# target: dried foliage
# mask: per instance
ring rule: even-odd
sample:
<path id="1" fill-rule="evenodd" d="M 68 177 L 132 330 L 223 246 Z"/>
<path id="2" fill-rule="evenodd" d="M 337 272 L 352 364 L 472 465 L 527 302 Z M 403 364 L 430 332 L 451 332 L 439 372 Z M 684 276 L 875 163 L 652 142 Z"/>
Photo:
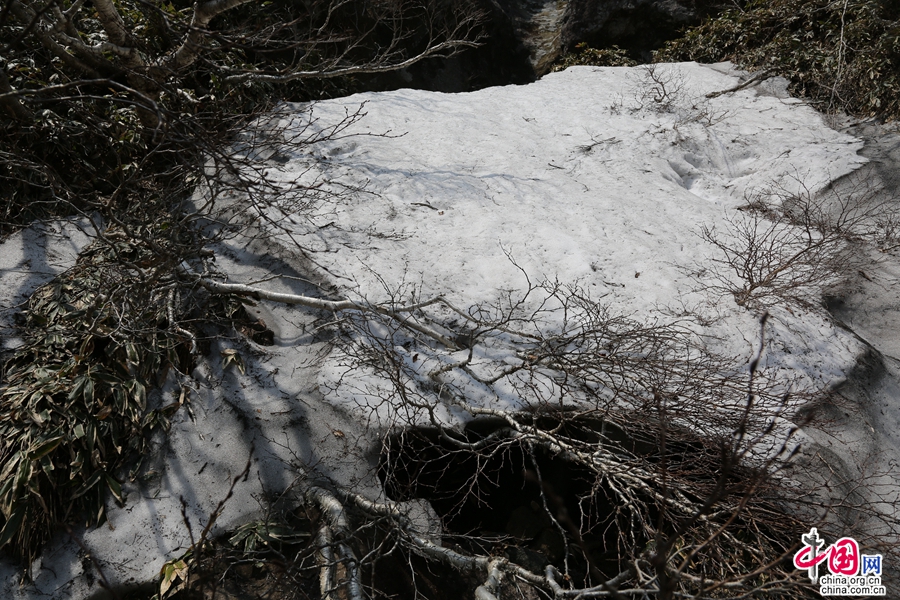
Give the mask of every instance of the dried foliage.
<path id="1" fill-rule="evenodd" d="M 29 564 L 58 524 L 83 520 L 92 525 L 104 522 L 107 489 L 119 503 L 124 502 L 119 480 L 127 466 L 137 471 L 137 462 L 147 452 L 148 433 L 166 422 L 178 405 L 148 409 L 147 392 L 169 368 L 186 369 L 190 362 L 191 339 L 170 320 L 175 301 L 173 286 L 167 285 L 161 268 L 142 281 L 123 262 L 142 264 L 156 256 L 145 246 L 107 229 L 105 243 L 96 243 L 81 255 L 76 266 L 33 294 L 24 313 L 24 342 L 5 363 L 0 418 L 0 507 L 4 520 L 0 545 L 9 547 Z"/>
<path id="2" fill-rule="evenodd" d="M 308 502 L 326 503 L 337 517 L 326 519 L 321 540 L 322 598 L 338 587 L 342 597 L 359 598 L 359 584 L 390 547 L 485 578 L 481 598 L 499 597 L 505 575 L 559 597 L 616 595 L 613 590 L 664 597 L 726 597 L 764 593 L 772 597 L 797 597 L 805 589 L 802 577 L 780 565 L 795 543 L 788 534 L 801 526 L 784 505 L 789 494 L 776 475 L 792 451 L 791 427 L 780 420 L 786 401 L 757 370 L 758 356 L 743 374 L 734 363 L 704 353 L 686 324 L 644 324 L 615 314 L 574 287 L 547 282 L 531 285 L 523 295 L 462 311 L 441 297 L 403 306 L 392 300 L 379 306 L 333 302 L 336 351 L 344 354 L 347 373 L 371 372 L 384 384 L 352 389 L 363 410 L 394 414 L 400 432 L 417 423 L 431 428 L 426 443 L 405 454 L 389 444 L 382 474 L 388 495 L 396 502 L 422 497 L 444 505 L 445 526 L 473 503 L 482 510 L 501 511 L 491 490 L 502 484 L 502 464 L 518 464 L 538 482 L 537 509 L 559 532 L 560 551 L 543 554 L 538 567 L 524 568 L 520 554 L 503 554 L 497 547 L 527 547 L 526 541 L 461 530 L 435 544 L 405 520 L 401 505 L 378 503 L 333 487 Z M 588 485 L 568 499 L 545 481 L 548 461 L 568 463 Z M 375 547 L 355 545 L 339 534 L 387 517 L 388 539 Z M 494 422 L 490 432 L 473 435 L 445 422 L 446 410 Z M 475 398 L 514 399 L 532 408 L 525 413 L 493 407 Z M 276 300 L 313 307 L 312 299 L 283 295 Z M 245 285 L 238 291 L 259 298 L 277 298 Z M 335 394 L 356 383 L 343 379 L 335 383 Z M 459 461 L 473 467 L 467 476 L 455 472 Z M 350 505 L 365 513 L 353 526 Z M 315 473 L 306 464 L 297 467 L 315 482 Z M 516 350 L 516 360 L 502 352 L 504 347 Z"/>
<path id="3" fill-rule="evenodd" d="M 772 456 L 766 465 L 744 466 L 741 436 L 714 442 L 688 431 L 625 413 L 600 418 L 593 414 L 549 409 L 545 412 L 508 413 L 492 410 L 484 430 L 414 429 L 399 433 L 382 454 L 381 476 L 391 500 L 374 501 L 314 478 L 308 468 L 299 483 L 308 490 L 305 503 L 290 514 L 248 524 L 218 543 L 194 548 L 163 573 L 161 598 L 182 599 L 238 590 L 287 598 L 360 598 L 383 595 L 434 598 L 461 595 L 487 599 L 506 597 L 580 597 L 737 598 L 762 594 L 775 598 L 814 597 L 807 582 L 783 560 L 797 548 L 793 534 L 809 524 L 786 509 L 778 480 L 765 472 L 787 456 Z M 406 501 L 423 497 L 441 510 L 442 532 L 428 534 Z M 396 442 L 422 441 L 404 451 Z M 473 529 L 459 524 L 480 523 Z"/>
<path id="4" fill-rule="evenodd" d="M 643 418 L 632 413 L 608 414 L 603 419 L 576 411 L 508 414 L 493 410 L 490 415 L 501 419 L 489 435 L 446 433 L 439 452 L 426 455 L 439 467 L 452 464 L 452 457 L 478 456 L 478 466 L 462 486 L 468 495 L 482 496 L 485 510 L 499 511 L 489 502 L 501 493 L 498 463 L 521 464 L 535 491 L 528 525 L 517 520 L 521 507 L 511 514 L 505 540 L 485 532 L 471 536 L 456 535 L 444 546 L 486 555 L 500 543 L 529 551 L 507 550 L 501 569 L 559 597 L 596 596 L 643 593 L 657 597 L 729 597 L 752 590 L 776 597 L 797 597 L 804 584 L 789 570 L 776 566 L 794 543 L 784 533 L 802 525 L 778 504 L 775 481 L 761 471 L 739 464 L 741 457 L 725 439 L 716 442 L 649 417 Z M 423 495 L 427 473 L 409 474 L 409 463 L 388 462 L 386 483 L 407 478 L 410 493 Z M 530 577 L 516 570 L 524 555 L 531 558 Z M 448 491 L 459 484 L 448 466 L 441 472 L 449 481 Z M 525 485 L 513 494 L 528 495 Z"/>

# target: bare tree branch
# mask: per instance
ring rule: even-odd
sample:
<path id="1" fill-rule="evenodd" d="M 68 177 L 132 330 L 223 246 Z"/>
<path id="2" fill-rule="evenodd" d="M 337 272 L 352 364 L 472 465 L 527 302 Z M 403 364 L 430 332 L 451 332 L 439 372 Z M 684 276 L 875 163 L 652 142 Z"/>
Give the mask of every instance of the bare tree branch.
<path id="1" fill-rule="evenodd" d="M 206 2 L 196 2 L 189 32 L 180 46 L 170 55 L 157 61 L 157 65 L 169 72 L 177 72 L 193 64 L 202 52 L 202 41 L 205 36 L 204 30 L 211 20 L 220 14 L 252 0 L 211 0 Z"/>

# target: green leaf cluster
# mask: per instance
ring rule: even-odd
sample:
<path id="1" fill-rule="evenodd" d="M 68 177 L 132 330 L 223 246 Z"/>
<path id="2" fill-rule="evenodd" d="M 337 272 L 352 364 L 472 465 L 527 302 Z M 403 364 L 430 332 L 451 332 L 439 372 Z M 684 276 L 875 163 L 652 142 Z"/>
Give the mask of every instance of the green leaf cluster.
<path id="1" fill-rule="evenodd" d="M 768 69 L 791 80 L 792 92 L 810 98 L 824 110 L 845 110 L 849 113 L 893 119 L 900 116 L 900 4 L 892 0 L 753 0 L 742 9 L 731 9 L 689 31 L 682 37 L 669 43 L 654 56 L 657 61 L 693 60 L 701 62 L 732 61 L 738 66 L 749 70 Z"/>
<path id="2" fill-rule="evenodd" d="M 237 528 L 229 538 L 228 543 L 240 552 L 246 555 L 269 548 L 281 549 L 285 546 L 305 543 L 311 535 L 308 528 L 304 529 L 285 523 L 267 520 L 252 521 Z"/>

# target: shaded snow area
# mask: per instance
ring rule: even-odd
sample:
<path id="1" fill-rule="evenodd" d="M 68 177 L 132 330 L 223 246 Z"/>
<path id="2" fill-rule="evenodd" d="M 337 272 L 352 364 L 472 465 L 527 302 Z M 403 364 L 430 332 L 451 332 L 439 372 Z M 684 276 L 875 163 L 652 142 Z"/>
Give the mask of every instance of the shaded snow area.
<path id="1" fill-rule="evenodd" d="M 336 314 L 333 319 L 305 308 L 261 301 L 250 311 L 274 332 L 274 345 L 262 346 L 239 335 L 217 338 L 192 375 L 190 402 L 178 411 L 143 477 L 126 485 L 127 504 L 109 507 L 110 526 L 77 533 L 113 586 L 134 586 L 153 581 L 165 561 L 182 555 L 191 545 L 184 517 L 198 534 L 252 454 L 249 476 L 237 484 L 213 531 L 221 533 L 260 516 L 278 498 L 296 503 L 308 478 L 322 477 L 373 499 L 385 499 L 375 471 L 381 440 L 397 426 L 437 423 L 453 426 L 473 417 L 466 408 L 525 409 L 544 403 L 576 405 L 588 398 L 558 382 L 549 368 L 516 370 L 546 345 L 570 331 L 578 299 L 626 323 L 648 326 L 677 325 L 696 345 L 684 353 L 708 351 L 740 380 L 759 346 L 761 309 L 738 306 L 730 293 L 709 291 L 718 250 L 699 236 L 704 226 L 729 235 L 728 219 L 768 190 L 814 193 L 863 165 L 862 141 L 829 128 L 819 113 L 787 95 L 780 79 L 709 98 L 707 94 L 736 87 L 743 79 L 728 66 L 687 63 L 646 68 L 571 68 L 531 84 L 454 95 L 411 90 L 364 94 L 307 105 L 288 105 L 261 122 L 259 129 L 276 138 L 275 146 L 247 155 L 285 191 L 254 199 L 231 198 L 225 211 L 245 229 L 213 247 L 221 279 L 278 292 L 392 307 L 445 299 L 404 314 L 405 322 L 428 330 L 416 338 L 395 319 Z M 785 389 L 811 392 L 831 389 L 853 373 L 865 345 L 813 304 L 771 305 L 761 369 Z M 34 567 L 35 584 L 20 586 L 15 566 L 1 565 L 0 598 L 87 598 L 100 591 L 82 547 L 60 536 Z M 178 384 L 171 378 L 152 400 L 163 406 L 178 397 Z M 239 352 L 247 373 L 222 365 L 229 349 Z M 861 420 L 849 428 L 863 436 L 876 435 Z M 430 508 L 414 504 L 424 531 Z M 319 139 L 304 145 L 279 144 L 278 140 Z M 835 443 L 835 461 L 851 460 Z"/>
<path id="2" fill-rule="evenodd" d="M 13 234 L 0 245 L 0 351 L 8 351 L 22 344 L 13 331 L 14 316 L 37 288 L 48 282 L 55 276 L 74 265 L 79 252 L 89 243 L 92 230 L 86 221 L 66 221 L 35 226 Z"/>

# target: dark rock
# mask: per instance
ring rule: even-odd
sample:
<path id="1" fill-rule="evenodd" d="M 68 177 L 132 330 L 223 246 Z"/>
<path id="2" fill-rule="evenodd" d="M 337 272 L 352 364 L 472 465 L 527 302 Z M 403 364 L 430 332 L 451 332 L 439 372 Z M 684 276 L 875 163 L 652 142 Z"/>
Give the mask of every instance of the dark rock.
<path id="1" fill-rule="evenodd" d="M 491 0 L 497 10 L 506 17 L 516 37 L 528 53 L 529 63 L 535 74 L 539 76 L 549 71 L 550 67 L 562 55 L 561 36 L 564 22 L 572 4 L 569 0 Z"/>
<path id="2" fill-rule="evenodd" d="M 426 59 L 406 69 L 361 78 L 362 88 L 368 91 L 382 91 L 403 88 L 411 88 L 450 93 L 470 91 L 501 85 L 532 83 L 536 78 L 523 32 L 518 27 L 516 21 L 492 0 L 482 0 L 480 8 L 485 14 L 482 30 L 484 34 L 479 47 L 465 50 L 454 56 L 447 58 Z"/>
<path id="3" fill-rule="evenodd" d="M 538 537 L 544 528 L 549 524 L 549 520 L 543 512 L 534 510 L 531 506 L 523 505 L 513 510 L 506 525 L 505 530 L 508 534 L 520 539 L 530 539 Z M 533 503 L 536 508 L 540 508 L 535 501 Z"/>
<path id="4" fill-rule="evenodd" d="M 722 0 L 491 0 L 496 9 L 503 13 L 520 42 L 528 51 L 531 66 L 537 76 L 544 75 L 561 55 L 573 49 L 576 44 L 584 42 L 595 48 L 607 48 L 615 45 L 627 50 L 632 58 L 644 61 L 650 61 L 652 51 L 660 47 L 667 41 L 678 37 L 685 28 L 697 24 L 705 17 L 718 13 L 725 4 Z"/>

